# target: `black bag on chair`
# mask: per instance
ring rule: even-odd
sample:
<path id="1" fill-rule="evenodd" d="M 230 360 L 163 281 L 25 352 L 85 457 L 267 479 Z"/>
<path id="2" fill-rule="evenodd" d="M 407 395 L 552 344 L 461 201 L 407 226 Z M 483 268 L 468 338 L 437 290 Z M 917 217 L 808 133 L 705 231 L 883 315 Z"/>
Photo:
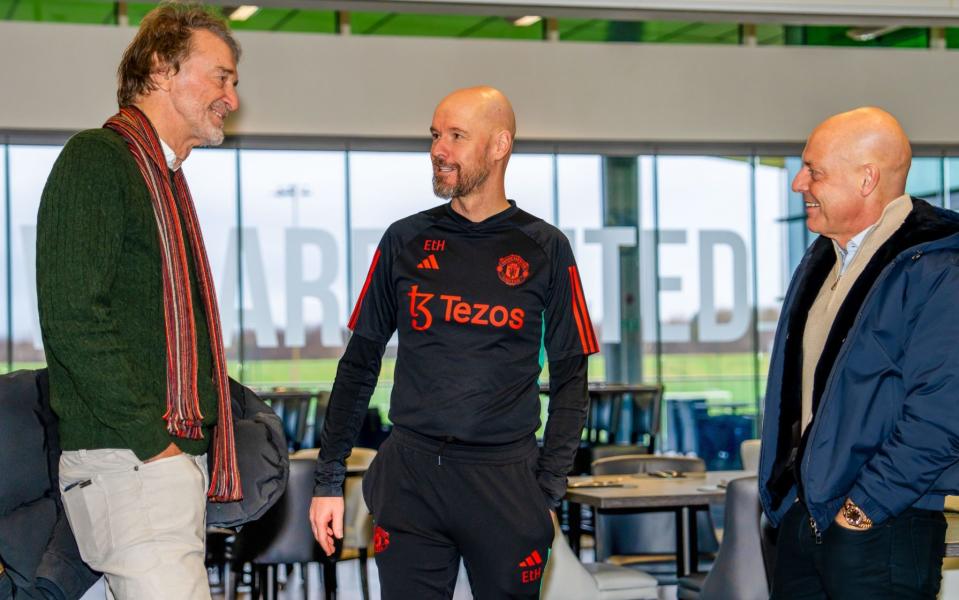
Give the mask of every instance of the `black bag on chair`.
<path id="1" fill-rule="evenodd" d="M 251 390 L 231 378 L 229 382 L 233 414 L 235 442 L 243 496 L 243 500 L 236 502 L 207 502 L 207 526 L 234 528 L 259 518 L 285 493 L 289 472 L 289 460 L 287 443 L 279 417 Z M 213 468 L 212 451 L 207 454 L 210 460 L 209 469 Z"/>
<path id="2" fill-rule="evenodd" d="M 0 376 L 0 560 L 5 566 L 5 572 L 0 575 L 0 600 L 17 599 L 78 599 L 101 576 L 83 563 L 62 507 L 58 484 L 58 467 L 60 451 L 56 417 L 49 406 L 48 377 L 46 369 L 32 371 L 22 370 Z"/>

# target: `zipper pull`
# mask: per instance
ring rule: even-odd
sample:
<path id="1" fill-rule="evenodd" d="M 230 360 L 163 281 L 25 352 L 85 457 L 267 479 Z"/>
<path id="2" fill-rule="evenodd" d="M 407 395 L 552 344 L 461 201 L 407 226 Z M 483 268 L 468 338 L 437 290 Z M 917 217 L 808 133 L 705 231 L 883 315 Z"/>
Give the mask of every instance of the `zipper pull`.
<path id="1" fill-rule="evenodd" d="M 809 523 L 815 537 L 815 542 L 818 546 L 822 544 L 822 534 L 817 525 L 814 518 L 811 515 L 809 518 Z"/>

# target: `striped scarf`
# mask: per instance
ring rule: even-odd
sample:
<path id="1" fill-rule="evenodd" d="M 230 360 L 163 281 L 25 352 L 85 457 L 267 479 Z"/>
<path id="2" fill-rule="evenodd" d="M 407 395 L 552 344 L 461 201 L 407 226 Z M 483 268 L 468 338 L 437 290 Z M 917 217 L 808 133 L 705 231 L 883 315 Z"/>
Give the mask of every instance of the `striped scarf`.
<path id="1" fill-rule="evenodd" d="M 125 107 L 103 125 L 124 137 L 149 190 L 157 224 L 162 267 L 163 296 L 166 336 L 167 410 L 164 416 L 169 434 L 180 438 L 199 439 L 203 437 L 202 420 L 197 389 L 197 345 L 187 257 L 177 202 L 182 210 L 208 326 L 213 362 L 213 377 L 218 399 L 218 422 L 215 429 L 213 455 L 214 464 L 207 496 L 211 501 L 228 502 L 242 499 L 234 438 L 232 413 L 227 371 L 216 297 L 206 251 L 191 195 L 182 169 L 174 173 L 172 187 L 159 137 L 145 114 L 135 107 Z"/>

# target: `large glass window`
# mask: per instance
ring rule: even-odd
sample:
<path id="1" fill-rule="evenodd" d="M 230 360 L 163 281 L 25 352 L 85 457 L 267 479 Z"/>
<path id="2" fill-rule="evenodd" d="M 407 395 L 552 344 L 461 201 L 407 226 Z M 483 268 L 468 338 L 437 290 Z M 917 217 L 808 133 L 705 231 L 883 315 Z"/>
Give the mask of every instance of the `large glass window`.
<path id="1" fill-rule="evenodd" d="M 753 249 L 756 267 L 753 273 L 756 286 L 756 325 L 757 395 L 760 399 L 764 392 L 773 340 L 787 285 L 792 273 L 789 262 L 788 243 L 789 231 L 786 220 L 789 214 L 802 209 L 798 201 L 793 202 L 798 206 L 791 206 L 790 178 L 785 159 L 777 157 L 755 158 L 755 243 Z"/>
<path id="2" fill-rule="evenodd" d="M 558 217 L 556 224 L 569 238 L 578 265 L 590 316 L 600 340 L 606 342 L 617 337 L 610 334 L 619 332 L 619 322 L 609 322 L 607 331 L 604 308 L 606 282 L 618 278 L 618 262 L 611 259 L 609 266 L 603 263 L 603 215 L 602 158 L 595 155 L 561 155 L 556 158 L 557 199 Z M 593 380 L 605 380 L 605 369 L 601 354 L 590 358 L 589 376 Z M 609 295 L 609 300 L 615 303 L 619 302 L 618 294 Z M 618 305 L 612 312 L 618 314 Z"/>
<path id="3" fill-rule="evenodd" d="M 959 158 L 947 158 L 944 173 L 946 180 L 944 183 L 944 195 L 945 207 L 954 209 L 959 209 Z"/>
<path id="4" fill-rule="evenodd" d="M 907 193 L 913 196 L 919 197 L 937 206 L 943 206 L 943 158 L 918 157 L 913 159 L 907 181 Z"/>
<path id="5" fill-rule="evenodd" d="M 697 438 L 682 440 L 680 435 L 666 436 L 672 450 L 698 453 L 714 468 L 734 465 L 738 451 L 737 437 L 752 431 L 757 405 L 755 352 L 753 330 L 751 202 L 752 164 L 750 159 L 711 157 L 661 157 L 657 159 L 659 231 L 659 305 L 662 381 L 666 388 L 667 414 L 675 422 L 696 423 Z"/>
<path id="6" fill-rule="evenodd" d="M 552 155 L 543 155 L 522 154 L 511 156 L 506 174 L 505 184 L 507 197 L 515 200 L 518 207 L 550 223 L 556 223 L 554 196 L 554 168 Z"/>
<path id="7" fill-rule="evenodd" d="M 341 152 L 248 151 L 241 151 L 240 163 L 242 198 L 242 260 L 236 265 L 237 252 L 232 253 L 232 273 L 242 272 L 243 300 L 241 317 L 245 334 L 244 357 L 244 379 L 252 385 L 291 385 L 330 388 L 344 344 L 346 319 L 349 308 L 347 300 L 347 228 L 345 190 L 345 154 Z M 234 277 L 224 285 L 237 287 Z"/>
<path id="8" fill-rule="evenodd" d="M 7 265 L 10 258 L 8 245 L 4 243 L 0 252 L 0 373 L 9 370 L 11 340 L 10 333 L 9 297 Z M 7 209 L 9 205 L 7 201 L 8 191 L 7 166 L 9 158 L 9 148 L 5 145 L 0 145 L 0 239 L 5 242 L 8 238 L 7 231 Z"/>
<path id="9" fill-rule="evenodd" d="M 13 324 L 12 331 L 14 368 L 32 368 L 44 364 L 44 359 L 36 297 L 35 273 L 36 219 L 42 191 L 50 171 L 60 151 L 60 147 L 44 146 L 9 146 L 10 167 L 10 238 L 8 242 L 12 260 L 10 274 Z"/>
<path id="10" fill-rule="evenodd" d="M 189 185 L 200 224 L 217 294 L 229 371 L 232 376 L 239 377 L 240 356 L 235 331 L 235 300 L 230 292 L 236 287 L 230 285 L 235 279 L 235 261 L 232 257 L 231 233 L 235 231 L 237 190 L 236 183 L 236 150 L 198 149 L 192 151 L 182 168 Z"/>

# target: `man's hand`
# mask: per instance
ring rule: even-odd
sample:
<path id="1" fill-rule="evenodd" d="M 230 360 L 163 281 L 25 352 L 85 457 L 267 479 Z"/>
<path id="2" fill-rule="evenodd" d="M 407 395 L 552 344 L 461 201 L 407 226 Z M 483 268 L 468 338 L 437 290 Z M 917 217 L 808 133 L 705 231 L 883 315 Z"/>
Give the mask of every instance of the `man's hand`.
<path id="1" fill-rule="evenodd" d="M 172 441 L 162 452 L 150 458 L 144 462 L 144 464 L 156 461 L 165 458 L 171 457 L 183 453 Z"/>
<path id="2" fill-rule="evenodd" d="M 340 495 L 335 497 L 313 497 L 310 508 L 310 521 L 314 537 L 328 556 L 334 554 L 334 538 L 343 539 L 344 501 Z"/>

